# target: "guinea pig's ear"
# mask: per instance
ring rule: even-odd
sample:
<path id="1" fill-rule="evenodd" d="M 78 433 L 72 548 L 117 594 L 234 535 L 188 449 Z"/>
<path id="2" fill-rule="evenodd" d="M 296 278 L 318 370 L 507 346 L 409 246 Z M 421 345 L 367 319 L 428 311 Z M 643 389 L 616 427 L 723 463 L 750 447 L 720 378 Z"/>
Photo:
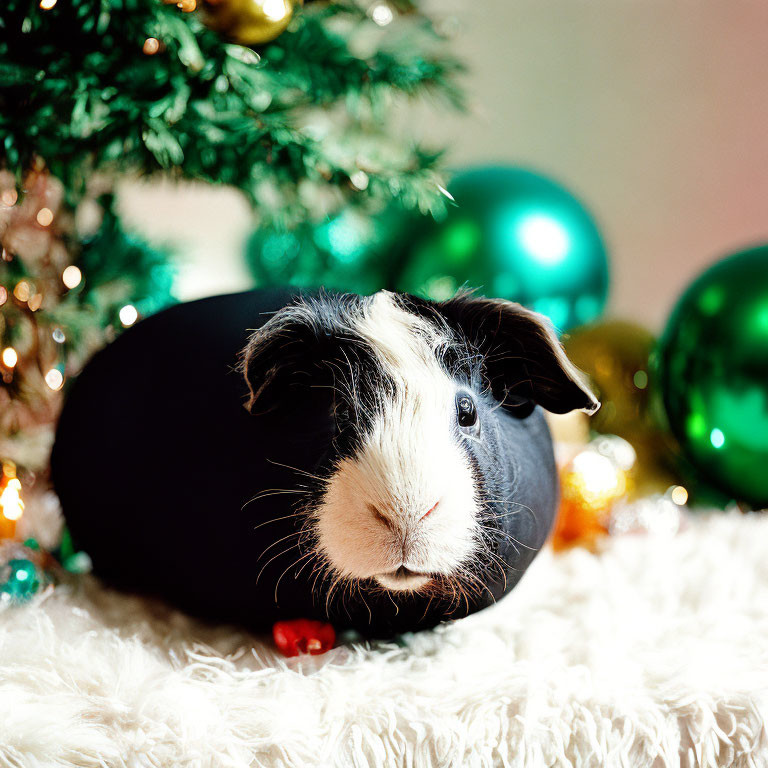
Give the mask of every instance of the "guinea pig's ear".
<path id="1" fill-rule="evenodd" d="M 578 409 L 591 413 L 596 412 L 601 405 L 588 386 L 583 375 L 568 359 L 550 322 L 546 317 L 512 302 L 460 294 L 454 298 L 435 305 L 449 324 L 463 333 L 473 347 L 477 348 L 483 356 L 484 374 L 495 397 L 514 412 L 520 410 L 520 398 L 536 403 L 552 413 L 564 413 Z"/>
<path id="2" fill-rule="evenodd" d="M 318 336 L 316 328 L 316 318 L 311 308 L 306 304 L 298 302 L 278 311 L 263 325 L 254 331 L 242 353 L 241 367 L 250 391 L 250 396 L 246 406 L 249 411 L 263 413 L 273 409 L 293 385 L 308 379 L 318 352 Z"/>

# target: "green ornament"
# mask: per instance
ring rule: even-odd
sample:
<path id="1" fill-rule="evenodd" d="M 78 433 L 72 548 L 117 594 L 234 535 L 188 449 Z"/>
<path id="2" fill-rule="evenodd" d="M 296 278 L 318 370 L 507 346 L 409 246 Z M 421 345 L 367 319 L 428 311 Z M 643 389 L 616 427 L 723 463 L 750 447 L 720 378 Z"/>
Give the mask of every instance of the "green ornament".
<path id="1" fill-rule="evenodd" d="M 438 300 L 446 299 L 463 286 L 478 288 L 485 295 L 513 300 L 549 316 L 557 327 L 564 329 L 592 321 L 600 315 L 605 305 L 608 286 L 608 264 L 605 246 L 593 218 L 572 194 L 554 181 L 532 172 L 509 167 L 487 167 L 467 171 L 456 176 L 448 189 L 456 204 L 440 223 L 424 217 L 415 220 L 412 232 L 401 238 L 400 268 L 396 289 Z"/>
<path id="2" fill-rule="evenodd" d="M 30 599 L 38 590 L 40 586 L 40 580 L 36 565 L 27 559 L 10 559 L 4 567 L 0 568 L 0 595 L 7 595 L 14 602 L 24 602 Z"/>
<path id="3" fill-rule="evenodd" d="M 256 230 L 246 245 L 246 261 L 258 286 L 289 285 L 304 288 L 325 288 L 362 294 L 369 294 L 390 285 L 392 268 L 386 243 L 391 239 L 388 218 L 370 218 L 349 210 L 318 224 L 305 224 L 291 231 Z"/>
<path id="4" fill-rule="evenodd" d="M 738 500 L 760 507 L 768 506 L 768 320 L 768 249 L 767 245 L 739 253 L 723 260 L 702 274 L 686 291 L 675 308 L 660 342 L 656 363 L 658 380 L 671 429 L 680 442 L 686 457 L 702 478 Z"/>

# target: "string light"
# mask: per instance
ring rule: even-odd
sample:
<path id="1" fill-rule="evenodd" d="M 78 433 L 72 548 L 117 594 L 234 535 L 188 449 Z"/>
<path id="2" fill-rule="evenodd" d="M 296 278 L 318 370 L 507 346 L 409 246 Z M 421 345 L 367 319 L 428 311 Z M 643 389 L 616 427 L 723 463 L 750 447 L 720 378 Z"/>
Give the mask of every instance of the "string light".
<path id="1" fill-rule="evenodd" d="M 64 284 L 68 289 L 72 289 L 79 285 L 82 279 L 82 274 L 80 269 L 74 265 L 70 265 L 62 272 L 62 280 Z"/>
<path id="2" fill-rule="evenodd" d="M 14 295 L 19 301 L 23 302 L 27 302 L 31 295 L 31 288 L 30 284 L 26 281 L 23 280 L 16 284 L 14 291 Z"/>
<path id="3" fill-rule="evenodd" d="M 49 10 L 53 8 L 57 4 L 57 0 L 40 0 L 39 7 L 44 10 Z"/>
<path id="4" fill-rule="evenodd" d="M 2 465 L 2 477 L 0 477 L 0 511 L 5 519 L 11 521 L 15 522 L 22 516 L 24 509 L 24 505 L 21 495 L 22 486 L 16 475 L 16 466 L 13 462 L 5 461 Z"/>
<path id="5" fill-rule="evenodd" d="M 197 5 L 196 0 L 182 0 L 177 3 L 177 7 L 186 13 L 191 12 L 195 10 Z"/>
<path id="6" fill-rule="evenodd" d="M 369 183 L 369 178 L 367 174 L 363 171 L 357 171 L 350 176 L 350 181 L 353 186 L 357 189 L 363 191 L 368 187 Z"/>
<path id="7" fill-rule="evenodd" d="M 16 351 L 13 347 L 6 347 L 2 353 L 2 361 L 4 366 L 12 370 L 16 365 L 18 361 L 18 355 Z"/>
<path id="8" fill-rule="evenodd" d="M 159 40 L 153 37 L 148 37 L 145 41 L 142 48 L 143 53 L 147 55 L 153 55 L 157 53 L 160 48 L 160 44 Z"/>
<path id="9" fill-rule="evenodd" d="M 688 499 L 689 495 L 687 490 L 685 487 L 678 485 L 673 488 L 670 495 L 673 502 L 679 506 L 684 506 Z"/>
<path id="10" fill-rule="evenodd" d="M 52 337 L 55 342 L 61 344 L 66 341 L 66 337 L 64 333 L 61 328 L 55 328 L 52 332 Z"/>
<path id="11" fill-rule="evenodd" d="M 3 516 L 8 520 L 16 522 L 22 516 L 24 509 L 24 504 L 21 495 L 21 483 L 17 478 L 13 478 L 8 481 L 6 486 L 0 495 L 0 506 Z"/>
<path id="12" fill-rule="evenodd" d="M 7 207 L 11 207 L 15 205 L 18 199 L 18 192 L 14 189 L 8 189 L 3 191 L 0 195 L 0 199 Z"/>
<path id="13" fill-rule="evenodd" d="M 386 26 L 392 22 L 394 18 L 394 15 L 389 5 L 383 2 L 379 2 L 372 6 L 370 10 L 371 19 L 379 26 Z"/>
<path id="14" fill-rule="evenodd" d="M 1 306 L 7 301 L 8 295 L 7 290 L 2 286 L 0 286 L 0 306 Z"/>
<path id="15" fill-rule="evenodd" d="M 48 207 L 42 207 L 38 212 L 36 218 L 37 221 L 40 226 L 47 227 L 51 224 L 54 218 L 53 212 Z"/>
<path id="16" fill-rule="evenodd" d="M 51 368 L 45 376 L 46 383 L 51 390 L 56 391 L 60 390 L 63 385 L 64 378 L 61 372 L 55 368 Z"/>
<path id="17" fill-rule="evenodd" d="M 291 9 L 285 0 L 263 0 L 262 9 L 264 16 L 271 21 L 275 22 L 282 21 L 285 17 L 291 13 Z"/>
<path id="18" fill-rule="evenodd" d="M 119 312 L 119 319 L 124 327 L 128 327 L 134 324 L 138 318 L 138 312 L 134 306 L 129 304 L 122 307 Z"/>
<path id="19" fill-rule="evenodd" d="M 28 304 L 29 309 L 34 312 L 38 311 L 42 305 L 43 297 L 41 293 L 36 293 L 29 299 Z"/>

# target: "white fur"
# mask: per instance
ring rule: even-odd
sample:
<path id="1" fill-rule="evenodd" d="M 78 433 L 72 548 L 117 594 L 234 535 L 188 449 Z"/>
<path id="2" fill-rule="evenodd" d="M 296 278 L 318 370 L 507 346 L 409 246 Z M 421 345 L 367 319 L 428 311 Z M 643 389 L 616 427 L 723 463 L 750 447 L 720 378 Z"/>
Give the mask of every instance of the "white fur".
<path id="1" fill-rule="evenodd" d="M 589 768 L 760 768 L 768 763 L 768 516 L 698 515 L 687 531 L 671 539 L 635 535 L 611 539 L 602 556 L 578 550 L 563 555 L 541 554 L 519 586 L 497 606 L 435 631 L 405 637 L 403 643 L 343 645 L 324 656 L 282 660 L 268 641 L 230 628 L 202 626 L 158 604 L 105 591 L 92 580 L 59 588 L 29 606 L 0 612 L 0 765 L 16 768 L 327 768 L 566 767 Z"/>
<path id="2" fill-rule="evenodd" d="M 381 365 L 394 382 L 394 390 L 372 406 L 376 414 L 359 450 L 352 458 L 343 460 L 329 479 L 323 501 L 316 513 L 320 549 L 336 573 L 348 579 L 375 577 L 381 585 L 391 589 L 418 589 L 430 581 L 423 576 L 397 580 L 387 575 L 403 565 L 415 572 L 451 574 L 470 557 L 475 542 L 477 505 L 475 484 L 469 462 L 459 443 L 462 438 L 455 428 L 456 383 L 439 362 L 440 348 L 449 342 L 433 325 L 402 309 L 391 294 L 383 291 L 374 296 L 361 316 L 354 320 L 354 331 L 373 349 Z M 434 511 L 422 519 L 438 503 Z"/>

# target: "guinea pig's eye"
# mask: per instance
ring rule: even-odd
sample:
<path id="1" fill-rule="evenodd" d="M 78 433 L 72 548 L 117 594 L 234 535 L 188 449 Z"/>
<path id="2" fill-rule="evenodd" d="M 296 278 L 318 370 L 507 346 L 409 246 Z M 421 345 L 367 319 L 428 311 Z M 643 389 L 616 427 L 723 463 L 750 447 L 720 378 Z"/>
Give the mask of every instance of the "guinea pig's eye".
<path id="1" fill-rule="evenodd" d="M 461 394 L 456 398 L 457 417 L 459 426 L 465 429 L 473 427 L 477 424 L 478 416 L 475 404 L 473 400 L 469 395 Z"/>

